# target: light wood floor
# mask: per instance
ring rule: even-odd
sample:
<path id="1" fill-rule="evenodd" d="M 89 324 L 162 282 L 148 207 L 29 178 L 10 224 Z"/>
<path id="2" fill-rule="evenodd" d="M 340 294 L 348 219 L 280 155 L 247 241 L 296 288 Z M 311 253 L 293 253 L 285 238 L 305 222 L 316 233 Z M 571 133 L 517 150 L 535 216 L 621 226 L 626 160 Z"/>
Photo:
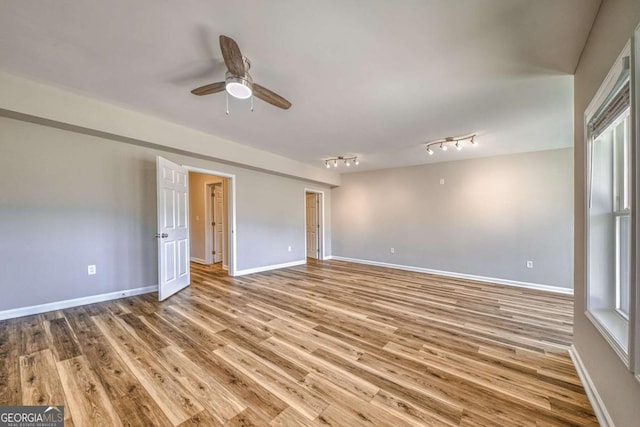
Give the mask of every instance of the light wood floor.
<path id="1" fill-rule="evenodd" d="M 192 264 L 192 286 L 162 304 L 151 294 L 0 322 L 0 405 L 66 405 L 67 426 L 208 426 L 227 425 L 320 426 L 401 425 L 521 426 L 598 425 L 566 350 L 572 335 L 572 301 L 566 296 L 333 261 L 328 261 L 232 279 L 217 268 Z"/>

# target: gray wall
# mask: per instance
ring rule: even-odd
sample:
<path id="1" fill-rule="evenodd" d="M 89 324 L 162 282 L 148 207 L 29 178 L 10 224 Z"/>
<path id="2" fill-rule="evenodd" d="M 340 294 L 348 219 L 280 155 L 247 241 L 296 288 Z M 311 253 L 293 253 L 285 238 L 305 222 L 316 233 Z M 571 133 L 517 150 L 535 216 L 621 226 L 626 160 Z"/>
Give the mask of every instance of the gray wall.
<path id="1" fill-rule="evenodd" d="M 328 188 L 306 182 L 204 160 L 6 118 L 0 117 L 0 296 L 0 311 L 136 288 L 157 285 L 156 200 L 155 155 L 160 155 L 178 163 L 236 175 L 237 245 L 237 270 L 273 265 L 305 259 L 304 239 L 305 235 L 304 187 L 325 190 L 327 209 L 331 206 Z M 97 276 L 87 276 L 88 264 L 97 264 Z M 331 241 L 330 215 L 327 215 L 326 240 Z M 291 244 L 292 252 L 286 250 Z"/>
<path id="2" fill-rule="evenodd" d="M 619 54 L 628 40 L 632 37 L 634 29 L 640 22 L 640 0 L 605 0 L 602 4 L 577 68 L 574 81 L 575 141 L 575 195 L 575 286 L 574 343 L 598 392 L 617 427 L 637 426 L 640 419 L 640 383 L 634 379 L 606 341 L 585 316 L 585 241 L 584 237 L 585 217 L 585 202 L 586 186 L 584 164 L 585 149 L 584 132 L 584 112 Z"/>
<path id="3" fill-rule="evenodd" d="M 346 174 L 341 177 L 341 187 L 332 190 L 333 208 L 333 255 L 509 280 L 571 288 L 572 281 L 572 149 L 557 150 L 358 173 Z M 526 269 L 526 260 L 534 261 L 534 269 Z M 390 247 L 395 248 L 395 254 L 390 253 Z"/>

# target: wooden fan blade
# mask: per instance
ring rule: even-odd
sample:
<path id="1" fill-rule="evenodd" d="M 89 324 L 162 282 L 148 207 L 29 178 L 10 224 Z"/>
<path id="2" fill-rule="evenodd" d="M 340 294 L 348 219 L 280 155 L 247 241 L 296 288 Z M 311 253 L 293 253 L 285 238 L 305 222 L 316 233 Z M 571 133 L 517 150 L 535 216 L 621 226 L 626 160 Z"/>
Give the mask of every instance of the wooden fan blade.
<path id="1" fill-rule="evenodd" d="M 219 39 L 222 53 L 225 63 L 229 71 L 236 76 L 244 76 L 246 72 L 242 55 L 236 42 L 232 39 L 223 35 L 220 35 Z"/>
<path id="2" fill-rule="evenodd" d="M 253 83 L 252 87 L 253 91 L 253 95 L 260 99 L 277 107 L 284 109 L 288 109 L 291 107 L 291 103 L 287 100 L 279 95 L 255 83 Z"/>
<path id="3" fill-rule="evenodd" d="M 195 95 L 201 96 L 215 93 L 220 92 L 225 90 L 225 82 L 217 82 L 200 87 L 192 90 L 191 93 Z"/>

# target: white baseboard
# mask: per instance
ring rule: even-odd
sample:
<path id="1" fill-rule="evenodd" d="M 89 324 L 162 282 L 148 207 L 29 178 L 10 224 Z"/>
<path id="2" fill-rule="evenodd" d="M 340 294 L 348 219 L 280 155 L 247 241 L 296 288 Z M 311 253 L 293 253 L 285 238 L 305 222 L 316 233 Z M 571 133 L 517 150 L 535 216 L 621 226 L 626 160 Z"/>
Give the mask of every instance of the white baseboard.
<path id="1" fill-rule="evenodd" d="M 191 257 L 191 261 L 196 263 L 206 265 L 211 265 L 207 261 L 199 258 Z"/>
<path id="2" fill-rule="evenodd" d="M 0 311 L 0 320 L 20 317 L 58 310 L 112 300 L 149 293 L 157 292 L 158 288 L 157 286 L 151 286 L 119 291 L 115 292 L 90 296 L 44 304 L 39 305 Z"/>
<path id="3" fill-rule="evenodd" d="M 552 292 L 564 294 L 573 295 L 573 289 L 533 283 L 516 281 L 489 277 L 444 271 L 404 265 L 358 259 L 338 256 L 332 256 L 324 259 L 330 259 L 350 262 L 377 266 L 424 273 L 456 278 L 465 279 L 483 282 L 493 283 L 532 289 Z"/>
<path id="4" fill-rule="evenodd" d="M 332 255 L 328 255 L 330 256 L 326 256 L 322 259 L 325 260 L 330 260 L 334 259 L 334 256 Z"/>
<path id="5" fill-rule="evenodd" d="M 577 350 L 573 344 L 568 351 L 584 388 L 587 396 L 593 408 L 595 414 L 599 422 L 601 427 L 614 427 L 614 424 L 591 378 L 583 363 Z"/>
<path id="6" fill-rule="evenodd" d="M 306 259 L 302 260 L 285 263 L 254 268 L 241 270 L 237 270 L 234 276 L 240 276 L 262 272 L 277 269 L 296 266 L 306 264 Z"/>
<path id="7" fill-rule="evenodd" d="M 222 268 L 223 270 L 227 270 L 228 272 L 228 265 L 224 265 L 223 263 Z"/>

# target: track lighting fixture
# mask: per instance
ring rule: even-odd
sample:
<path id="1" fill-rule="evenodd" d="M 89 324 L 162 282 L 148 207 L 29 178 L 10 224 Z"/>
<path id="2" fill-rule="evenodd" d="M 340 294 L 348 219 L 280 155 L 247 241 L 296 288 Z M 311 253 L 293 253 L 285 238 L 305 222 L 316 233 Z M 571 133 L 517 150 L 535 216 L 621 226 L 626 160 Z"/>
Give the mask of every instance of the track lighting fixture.
<path id="1" fill-rule="evenodd" d="M 447 151 L 449 144 L 453 144 L 458 151 L 462 150 L 463 146 L 462 142 L 468 141 L 474 147 L 478 145 L 477 141 L 475 140 L 476 134 L 464 136 L 462 137 L 447 137 L 443 139 L 438 140 L 426 143 L 425 147 L 429 155 L 433 155 L 435 153 L 431 146 L 438 145 L 442 151 Z"/>
<path id="2" fill-rule="evenodd" d="M 330 168 L 332 164 L 334 168 L 338 166 L 338 162 L 343 162 L 345 166 L 350 167 L 351 163 L 352 164 L 356 166 L 359 165 L 359 159 L 355 156 L 340 156 L 336 157 L 333 157 L 325 160 L 325 167 Z"/>

